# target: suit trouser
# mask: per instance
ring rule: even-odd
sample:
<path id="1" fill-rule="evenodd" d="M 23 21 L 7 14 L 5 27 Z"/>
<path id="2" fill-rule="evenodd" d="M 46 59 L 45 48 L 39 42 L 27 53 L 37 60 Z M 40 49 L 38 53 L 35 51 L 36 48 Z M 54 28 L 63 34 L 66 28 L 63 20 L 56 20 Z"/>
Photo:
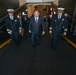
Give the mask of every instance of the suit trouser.
<path id="1" fill-rule="evenodd" d="M 15 31 L 13 32 L 12 33 L 10 36 L 17 46 L 18 43 L 19 45 L 19 36 L 18 32 Z"/>
<path id="2" fill-rule="evenodd" d="M 52 39 L 53 43 L 53 47 L 55 48 L 56 47 L 59 40 L 60 34 L 60 32 L 58 31 L 53 31 L 53 36 L 52 37 L 53 41 Z"/>
<path id="3" fill-rule="evenodd" d="M 38 33 L 32 33 L 31 36 L 33 46 L 35 46 L 35 45 L 40 43 L 40 38 Z"/>

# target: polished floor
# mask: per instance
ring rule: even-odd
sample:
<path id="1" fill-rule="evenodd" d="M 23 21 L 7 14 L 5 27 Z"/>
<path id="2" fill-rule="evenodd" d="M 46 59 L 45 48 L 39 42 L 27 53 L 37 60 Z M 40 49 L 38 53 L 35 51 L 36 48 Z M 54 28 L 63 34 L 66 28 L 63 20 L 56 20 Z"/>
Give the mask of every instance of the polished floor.
<path id="1" fill-rule="evenodd" d="M 74 48 L 64 40 L 65 39 L 60 38 L 60 41 L 59 41 L 57 49 L 53 50 L 52 48 L 51 50 L 51 35 L 47 33 L 46 34 L 46 35 L 41 37 L 41 41 L 40 46 L 39 44 L 36 48 L 32 47 L 31 40 L 29 36 L 26 40 L 20 40 L 22 41 L 19 47 L 15 47 L 13 43 L 14 42 L 12 42 L 6 46 L 2 49 L 0 51 L 0 75 L 76 75 L 76 49 Z"/>

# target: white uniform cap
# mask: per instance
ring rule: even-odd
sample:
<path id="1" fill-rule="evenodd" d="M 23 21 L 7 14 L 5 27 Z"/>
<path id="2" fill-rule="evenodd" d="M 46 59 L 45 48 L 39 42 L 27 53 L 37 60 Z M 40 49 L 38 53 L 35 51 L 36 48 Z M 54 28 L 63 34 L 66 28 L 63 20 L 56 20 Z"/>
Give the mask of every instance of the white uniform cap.
<path id="1" fill-rule="evenodd" d="M 58 13 L 63 13 L 63 10 L 66 8 L 56 8 L 58 9 Z"/>
<path id="2" fill-rule="evenodd" d="M 26 16 L 28 14 L 23 14 L 21 15 Z"/>
<path id="3" fill-rule="evenodd" d="M 7 9 L 7 12 L 11 13 L 9 12 L 14 12 L 14 9 Z"/>
<path id="4" fill-rule="evenodd" d="M 62 7 L 56 9 L 61 10 L 63 11 L 65 8 L 60 8 Z"/>

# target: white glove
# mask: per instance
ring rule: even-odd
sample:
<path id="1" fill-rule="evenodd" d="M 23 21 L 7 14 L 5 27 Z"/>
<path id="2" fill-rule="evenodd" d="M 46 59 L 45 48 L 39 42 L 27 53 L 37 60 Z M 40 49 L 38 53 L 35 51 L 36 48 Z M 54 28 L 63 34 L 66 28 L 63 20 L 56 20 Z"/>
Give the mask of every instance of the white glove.
<path id="1" fill-rule="evenodd" d="M 43 31 L 42 34 L 43 36 L 45 33 L 45 31 Z"/>
<path id="2" fill-rule="evenodd" d="M 31 33 L 31 30 L 29 30 L 29 33 Z"/>
<path id="3" fill-rule="evenodd" d="M 51 35 L 52 31 L 52 30 L 50 30 L 49 32 Z"/>
<path id="4" fill-rule="evenodd" d="M 12 34 L 12 33 L 11 29 L 8 33 L 8 34 Z"/>
<path id="5" fill-rule="evenodd" d="M 19 32 L 20 33 L 23 31 L 20 29 Z"/>

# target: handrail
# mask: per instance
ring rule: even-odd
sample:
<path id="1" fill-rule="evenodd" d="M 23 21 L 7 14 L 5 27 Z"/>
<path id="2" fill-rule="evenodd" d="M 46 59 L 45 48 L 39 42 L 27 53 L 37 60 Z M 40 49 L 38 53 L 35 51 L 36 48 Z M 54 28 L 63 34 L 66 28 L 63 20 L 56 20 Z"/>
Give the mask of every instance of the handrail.
<path id="1" fill-rule="evenodd" d="M 5 25 L 4 23 L 0 28 L 1 30 Z"/>

